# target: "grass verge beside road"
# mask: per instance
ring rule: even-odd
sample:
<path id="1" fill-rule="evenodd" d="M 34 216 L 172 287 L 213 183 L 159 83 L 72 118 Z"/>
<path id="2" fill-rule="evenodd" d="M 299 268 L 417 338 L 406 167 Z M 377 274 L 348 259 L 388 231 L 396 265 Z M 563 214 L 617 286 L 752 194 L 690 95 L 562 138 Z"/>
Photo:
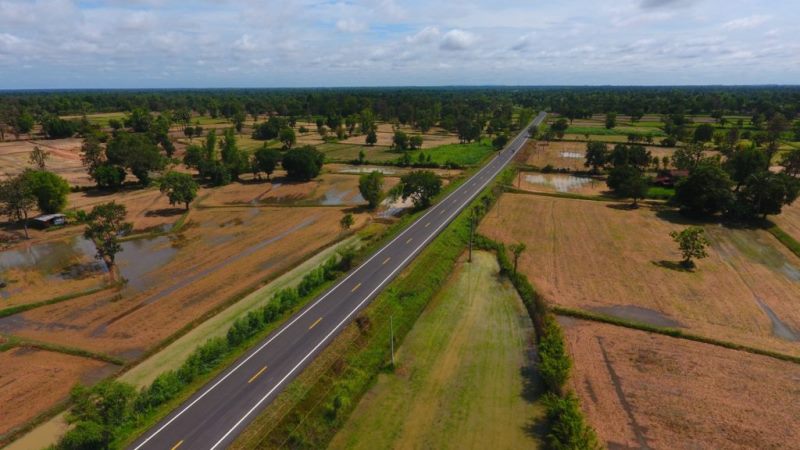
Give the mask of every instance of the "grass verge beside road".
<path id="1" fill-rule="evenodd" d="M 533 326 L 513 286 L 498 277 L 499 268 L 493 254 L 476 251 L 471 264 L 463 256 L 448 281 L 430 302 L 397 352 L 395 372 L 379 375 L 376 384 L 363 398 L 341 431 L 337 433 L 329 448 L 335 449 L 410 448 L 535 448 L 541 445 L 537 424 L 543 419 L 543 405 L 536 401 L 540 395 L 530 356 L 533 340 Z"/>
<path id="2" fill-rule="evenodd" d="M 326 446 L 335 433 L 346 420 L 360 398 L 373 384 L 379 372 L 391 369 L 390 354 L 390 338 L 393 332 L 396 344 L 402 341 L 430 300 L 448 277 L 469 239 L 469 212 L 462 212 L 440 235 L 436 237 L 404 271 L 359 315 L 305 372 L 315 376 L 302 376 L 294 380 L 278 397 L 244 432 L 233 444 L 231 448 L 320 448 Z M 500 187 L 495 184 L 477 197 L 473 204 L 491 204 Z"/>

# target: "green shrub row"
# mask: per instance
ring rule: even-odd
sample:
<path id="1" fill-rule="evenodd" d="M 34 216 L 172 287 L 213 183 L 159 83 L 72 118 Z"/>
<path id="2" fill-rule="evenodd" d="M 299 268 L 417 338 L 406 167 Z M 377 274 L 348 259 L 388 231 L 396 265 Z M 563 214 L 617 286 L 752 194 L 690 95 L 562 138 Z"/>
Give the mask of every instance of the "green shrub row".
<path id="1" fill-rule="evenodd" d="M 545 398 L 549 431 L 546 437 L 548 446 L 554 449 L 594 449 L 599 447 L 595 433 L 583 417 L 577 397 L 566 389 L 572 362 L 567 352 L 562 330 L 555 317 L 550 311 L 544 299 L 531 284 L 525 275 L 514 271 L 514 266 L 508 256 L 504 244 L 492 240 L 480 235 L 476 241 L 479 247 L 496 253 L 501 274 L 508 278 L 519 294 L 533 322 L 538 342 L 537 349 L 539 360 L 538 368 L 542 381 L 548 392 Z"/>
<path id="2" fill-rule="evenodd" d="M 800 243 L 794 238 L 774 223 L 770 223 L 770 226 L 767 227 L 767 231 L 773 235 L 777 239 L 788 249 L 800 258 Z"/>
<path id="3" fill-rule="evenodd" d="M 74 406 L 68 420 L 76 426 L 62 437 L 58 449 L 85 449 L 118 447 L 117 438 L 124 439 L 127 431 L 138 428 L 154 415 L 157 409 L 175 399 L 190 385 L 203 376 L 219 368 L 220 364 L 283 316 L 292 311 L 305 299 L 316 292 L 319 287 L 350 269 L 356 254 L 351 250 L 345 250 L 304 276 L 297 288 L 286 288 L 274 294 L 272 300 L 265 305 L 236 320 L 229 329 L 225 337 L 211 338 L 194 350 L 179 368 L 161 374 L 147 387 L 138 392 L 131 386 L 121 382 L 109 380 L 90 388 L 78 386 L 72 391 L 71 399 Z"/>

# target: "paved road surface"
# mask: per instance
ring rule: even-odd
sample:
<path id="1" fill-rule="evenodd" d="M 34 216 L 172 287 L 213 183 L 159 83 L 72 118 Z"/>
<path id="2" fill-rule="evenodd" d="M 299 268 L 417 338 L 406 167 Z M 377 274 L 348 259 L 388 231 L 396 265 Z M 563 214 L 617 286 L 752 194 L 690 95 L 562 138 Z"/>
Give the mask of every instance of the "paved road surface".
<path id="1" fill-rule="evenodd" d="M 523 145 L 527 137 L 527 128 L 516 137 L 484 167 L 444 199 L 429 209 L 426 213 L 337 284 L 312 302 L 266 339 L 249 351 L 228 369 L 219 375 L 137 440 L 130 448 L 137 450 L 144 449 L 175 450 L 179 448 L 190 450 L 226 448 L 271 400 L 319 354 L 344 326 L 354 319 L 359 312 L 497 175 Z M 541 112 L 532 122 L 538 125 L 546 116 Z"/>

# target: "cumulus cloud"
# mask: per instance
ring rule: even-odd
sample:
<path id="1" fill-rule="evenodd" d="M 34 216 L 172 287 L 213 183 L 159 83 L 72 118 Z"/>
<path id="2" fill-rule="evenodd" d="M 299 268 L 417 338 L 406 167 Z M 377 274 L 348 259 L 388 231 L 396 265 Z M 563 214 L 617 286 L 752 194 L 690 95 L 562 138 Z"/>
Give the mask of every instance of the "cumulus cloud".
<path id="1" fill-rule="evenodd" d="M 459 51 L 468 49 L 477 41 L 476 37 L 471 33 L 457 29 L 453 29 L 444 34 L 439 47 L 443 50 L 452 51 Z"/>
<path id="2" fill-rule="evenodd" d="M 345 1 L 287 0 L 266 3 L 262 0 L 179 2 L 171 0 L 0 0 L 0 88 L 71 87 L 159 87 L 432 84 L 497 83 L 520 84 L 676 83 L 683 80 L 694 83 L 796 82 L 800 77 L 800 44 L 788 39 L 799 18 L 795 0 L 774 0 L 767 17 L 757 3 L 730 6 L 727 0 L 643 0 L 548 2 L 476 0 L 467 4 L 454 0 L 349 0 Z"/>

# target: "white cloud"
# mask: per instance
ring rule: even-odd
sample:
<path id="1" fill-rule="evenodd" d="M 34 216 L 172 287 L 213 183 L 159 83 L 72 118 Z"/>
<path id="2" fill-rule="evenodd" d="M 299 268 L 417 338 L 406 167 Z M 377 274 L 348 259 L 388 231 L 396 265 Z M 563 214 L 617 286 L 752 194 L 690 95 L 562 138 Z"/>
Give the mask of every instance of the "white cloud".
<path id="1" fill-rule="evenodd" d="M 248 51 L 252 51 L 257 49 L 257 46 L 252 37 L 248 34 L 244 34 L 238 39 L 234 42 L 233 47 L 234 49 L 247 52 Z"/>
<path id="2" fill-rule="evenodd" d="M 365 31 L 368 29 L 368 25 L 366 23 L 350 18 L 345 19 L 341 19 L 336 22 L 336 27 L 339 31 L 352 33 L 356 33 Z"/>
<path id="3" fill-rule="evenodd" d="M 433 42 L 438 39 L 441 33 L 437 27 L 430 27 L 426 27 L 415 34 L 406 38 L 406 43 L 413 45 L 417 45 L 426 44 Z"/>
<path id="4" fill-rule="evenodd" d="M 441 49 L 449 51 L 459 51 L 468 49 L 477 41 L 476 37 L 471 33 L 458 29 L 454 29 L 445 33 L 440 44 Z"/>
<path id="5" fill-rule="evenodd" d="M 770 16 L 762 15 L 753 15 L 755 16 L 746 17 L 732 20 L 727 22 L 722 25 L 722 28 L 728 30 L 738 30 L 749 29 L 758 27 L 763 24 L 770 20 Z"/>

